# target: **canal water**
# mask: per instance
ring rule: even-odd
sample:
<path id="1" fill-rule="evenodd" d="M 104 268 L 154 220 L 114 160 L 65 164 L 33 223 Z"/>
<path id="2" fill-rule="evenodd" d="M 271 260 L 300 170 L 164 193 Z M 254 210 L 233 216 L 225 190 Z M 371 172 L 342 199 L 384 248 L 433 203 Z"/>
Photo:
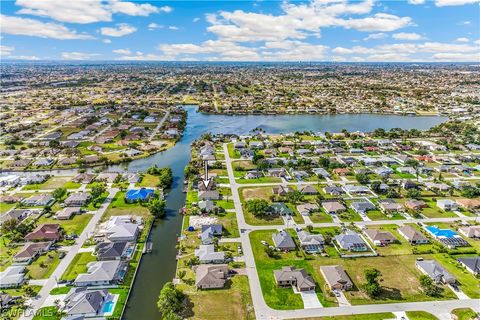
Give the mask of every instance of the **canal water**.
<path id="1" fill-rule="evenodd" d="M 195 106 L 187 106 L 188 115 L 187 124 L 182 139 L 172 148 L 166 151 L 147 158 L 136 160 L 128 164 L 128 171 L 144 171 L 152 165 L 172 168 L 174 179 L 173 187 L 166 197 L 166 218 L 157 222 L 150 235 L 150 239 L 153 243 L 153 250 L 151 254 L 146 254 L 142 259 L 123 319 L 132 320 L 154 320 L 160 318 L 156 304 L 159 293 L 164 284 L 174 278 L 176 266 L 176 251 L 177 238 L 181 232 L 182 216 L 177 212 L 185 203 L 185 195 L 183 191 L 184 169 L 190 159 L 190 144 L 206 132 L 246 134 L 256 127 L 260 127 L 268 133 L 276 133 L 300 131 L 329 132 L 338 132 L 344 129 L 351 131 L 372 131 L 377 128 L 390 129 L 396 127 L 407 129 L 415 128 L 420 130 L 426 129 L 445 121 L 446 117 L 413 117 L 390 115 L 373 115 L 369 114 L 355 115 L 279 115 L 275 116 L 253 115 L 243 115 L 235 116 L 202 114 L 197 112 Z M 112 167 L 109 169 L 120 169 L 120 167 Z"/>

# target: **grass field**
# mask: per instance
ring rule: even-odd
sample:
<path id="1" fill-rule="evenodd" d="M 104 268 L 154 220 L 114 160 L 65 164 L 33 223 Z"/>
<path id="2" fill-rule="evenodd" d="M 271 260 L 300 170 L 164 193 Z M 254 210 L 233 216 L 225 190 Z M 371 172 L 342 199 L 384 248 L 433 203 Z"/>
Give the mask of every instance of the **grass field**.
<path id="1" fill-rule="evenodd" d="M 409 319 L 410 320 L 437 320 L 438 318 L 427 312 L 421 311 L 407 311 L 406 313 Z"/>
<path id="2" fill-rule="evenodd" d="M 451 313 L 458 317 L 457 319 L 460 320 L 474 320 L 476 315 L 478 315 L 472 309 L 468 308 L 461 308 L 457 309 L 454 309 Z"/>
<path id="3" fill-rule="evenodd" d="M 125 192 L 118 192 L 102 217 L 102 221 L 108 220 L 110 216 L 129 215 L 133 215 L 145 218 L 151 217 L 150 212 L 146 206 L 143 206 L 138 203 L 129 203 L 125 202 Z"/>
<path id="4" fill-rule="evenodd" d="M 44 254 L 39 257 L 32 263 L 27 267 L 28 271 L 27 275 L 32 279 L 45 279 L 49 277 L 53 272 L 59 263 L 60 261 L 59 257 L 59 253 L 55 251 L 51 251 L 45 254 Z"/>
<path id="5" fill-rule="evenodd" d="M 271 186 L 267 186 L 265 187 L 251 187 L 240 188 L 239 191 L 240 197 L 242 201 L 247 201 L 253 199 L 263 199 L 269 201 L 270 201 L 270 197 L 273 196 L 272 188 Z"/>
<path id="6" fill-rule="evenodd" d="M 89 262 L 96 261 L 96 257 L 94 256 L 89 252 L 81 252 L 83 253 L 79 253 L 75 256 L 70 264 L 64 273 L 61 277 L 62 280 L 74 280 L 78 275 L 79 274 L 88 272 L 87 271 L 87 265 Z"/>
<path id="7" fill-rule="evenodd" d="M 395 315 L 392 313 L 371 313 L 373 314 L 368 314 L 348 315 L 340 316 L 324 317 L 302 318 L 296 320 L 388 320 L 395 319 Z"/>
<path id="8" fill-rule="evenodd" d="M 2 214 L 6 212 L 15 207 L 16 204 L 14 203 L 8 203 L 0 202 L 0 214 Z"/>
<path id="9" fill-rule="evenodd" d="M 157 176 L 145 173 L 143 176 L 142 180 L 138 183 L 136 185 L 140 187 L 155 187 L 158 185 L 159 181 L 159 177 Z"/>
<path id="10" fill-rule="evenodd" d="M 88 214 L 80 214 L 78 215 L 74 215 L 71 219 L 67 220 L 59 220 L 52 217 L 48 218 L 43 216 L 38 219 L 37 225 L 48 223 L 57 223 L 61 225 L 61 226 L 67 234 L 73 234 L 80 235 L 86 226 L 93 216 L 94 215 Z"/>

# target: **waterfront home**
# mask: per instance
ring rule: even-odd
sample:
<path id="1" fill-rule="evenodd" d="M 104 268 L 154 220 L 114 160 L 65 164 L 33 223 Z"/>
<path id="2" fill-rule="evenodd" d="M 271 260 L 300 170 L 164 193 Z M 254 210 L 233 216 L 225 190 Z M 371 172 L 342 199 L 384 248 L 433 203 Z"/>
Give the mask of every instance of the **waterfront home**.
<path id="1" fill-rule="evenodd" d="M 72 181 L 76 183 L 89 184 L 94 181 L 95 176 L 94 174 L 86 173 L 83 173 L 79 174 L 72 179 Z"/>
<path id="2" fill-rule="evenodd" d="M 202 200 L 198 202 L 198 208 L 199 208 L 201 212 L 209 213 L 210 212 L 214 209 L 215 205 L 213 201 L 209 200 Z"/>
<path id="3" fill-rule="evenodd" d="M 208 190 L 206 191 L 199 191 L 198 194 L 198 200 L 220 200 L 220 192 L 217 190 Z"/>
<path id="4" fill-rule="evenodd" d="M 298 240 L 299 238 L 300 246 L 305 252 L 310 253 L 319 253 L 323 251 L 323 246 L 325 242 L 324 237 L 320 234 L 312 234 L 308 232 L 301 229 L 296 229 Z"/>
<path id="5" fill-rule="evenodd" d="M 335 236 L 335 240 L 342 249 L 353 252 L 361 252 L 368 251 L 369 249 L 367 245 L 361 236 L 355 232 L 351 230 L 348 230 L 343 233 L 339 235 Z"/>
<path id="6" fill-rule="evenodd" d="M 30 264 L 33 261 L 40 255 L 48 251 L 52 243 L 50 242 L 30 242 L 32 243 L 27 243 L 21 248 L 13 258 L 14 263 Z"/>
<path id="7" fill-rule="evenodd" d="M 54 160 L 49 158 L 42 158 L 44 159 L 39 159 L 34 162 L 33 165 L 38 167 L 45 166 L 49 166 L 53 164 Z"/>
<path id="8" fill-rule="evenodd" d="M 136 188 L 134 189 L 130 189 L 126 191 L 125 196 L 125 200 L 126 202 L 131 203 L 141 201 L 147 201 L 151 198 L 154 197 L 154 193 L 155 193 L 154 189 L 146 188 Z"/>
<path id="9" fill-rule="evenodd" d="M 225 262 L 225 253 L 223 252 L 217 252 L 215 251 L 215 247 L 212 243 L 208 245 L 200 245 L 199 248 L 195 250 L 195 256 L 199 258 L 200 263 L 205 264 L 212 263 L 216 263 L 216 264 Z"/>
<path id="10" fill-rule="evenodd" d="M 457 280 L 449 273 L 439 264 L 434 260 L 428 260 L 418 261 L 417 259 L 416 264 L 417 268 L 424 274 L 431 278 L 431 279 L 437 283 L 450 284 L 454 284 Z"/>
<path id="11" fill-rule="evenodd" d="M 90 197 L 89 193 L 83 192 L 77 192 L 69 195 L 64 201 L 65 205 L 69 206 L 78 207 L 86 205 Z"/>
<path id="12" fill-rule="evenodd" d="M 295 243 L 293 239 L 288 232 L 282 230 L 277 233 L 272 234 L 272 238 L 275 248 L 282 251 L 292 251 L 296 249 L 296 247 Z"/>
<path id="13" fill-rule="evenodd" d="M 221 236 L 223 232 L 223 226 L 220 224 L 213 224 L 211 225 L 202 225 L 201 229 L 201 233 L 200 237 L 203 245 L 213 244 L 216 236 Z"/>
<path id="14" fill-rule="evenodd" d="M 110 217 L 108 221 L 104 225 L 104 226 L 99 233 L 105 236 L 109 240 L 113 242 L 120 241 L 124 241 L 135 242 L 139 232 L 139 224 L 132 217 L 128 215 L 122 216 L 114 216 Z"/>
<path id="15" fill-rule="evenodd" d="M 320 266 L 320 270 L 326 282 L 331 290 L 340 290 L 344 291 L 349 290 L 353 287 L 353 283 L 341 265 L 333 265 L 331 266 Z"/>
<path id="16" fill-rule="evenodd" d="M 64 304 L 64 308 L 62 310 L 68 316 L 73 319 L 78 317 L 83 319 L 85 317 L 94 317 L 98 316 L 102 313 L 105 303 L 110 300 L 110 295 L 107 289 L 97 290 L 89 290 L 86 288 L 81 287 L 79 288 L 72 288 L 68 293 L 63 300 Z"/>
<path id="17" fill-rule="evenodd" d="M 25 266 L 8 266 L 4 271 L 0 272 L 0 288 L 12 288 L 21 286 L 24 282 L 25 281 L 24 274 L 26 269 Z"/>
<path id="18" fill-rule="evenodd" d="M 326 201 L 322 202 L 322 204 L 323 209 L 329 214 L 335 214 L 343 212 L 346 210 L 346 207 L 338 201 Z"/>
<path id="19" fill-rule="evenodd" d="M 363 232 L 367 235 L 367 236 L 373 243 L 374 245 L 379 246 L 384 246 L 393 243 L 397 241 L 395 237 L 389 232 L 376 229 L 368 229 Z"/>
<path id="20" fill-rule="evenodd" d="M 52 241 L 56 241 L 60 239 L 61 237 L 61 232 L 60 225 L 58 224 L 43 224 L 38 226 L 32 231 L 25 236 L 25 240 L 30 241 L 39 241 L 43 240 Z"/>
<path id="21" fill-rule="evenodd" d="M 274 276 L 277 286 L 282 287 L 293 287 L 300 292 L 311 291 L 315 290 L 316 285 L 314 279 L 303 269 L 297 269 L 294 267 L 289 266 L 285 266 L 278 270 L 274 270 Z"/>
<path id="22" fill-rule="evenodd" d="M 134 244 L 130 242 L 126 241 L 120 241 L 116 242 L 101 242 L 97 244 L 95 248 L 95 252 L 99 261 L 114 260 L 122 260 L 129 259 L 132 255 L 134 251 Z"/>
<path id="23" fill-rule="evenodd" d="M 209 264 L 203 264 L 196 267 L 195 270 L 196 278 L 195 283 L 197 288 L 202 289 L 206 289 L 223 288 L 228 278 L 229 271 L 228 270 L 228 266 L 225 264 L 217 264 L 213 265 Z"/>
<path id="24" fill-rule="evenodd" d="M 476 276 L 480 274 L 480 256 L 475 256 L 477 257 L 466 257 L 458 258 L 457 261 L 461 264 L 470 272 L 474 275 Z"/>
<path id="25" fill-rule="evenodd" d="M 472 226 L 460 227 L 458 230 L 458 232 L 469 238 L 480 238 L 480 226 L 476 225 L 478 226 Z"/>
<path id="26" fill-rule="evenodd" d="M 427 238 L 420 232 L 413 227 L 408 225 L 406 225 L 401 227 L 397 230 L 401 236 L 405 238 L 409 243 L 414 244 L 424 244 L 429 242 Z"/>
<path id="27" fill-rule="evenodd" d="M 445 211 L 453 211 L 458 209 L 458 204 L 454 201 L 450 199 L 438 199 L 436 203 L 437 206 L 441 209 Z"/>
<path id="28" fill-rule="evenodd" d="M 95 286 L 117 284 L 123 281 L 124 277 L 126 274 L 128 266 L 128 263 L 123 261 L 114 260 L 112 261 L 97 261 L 91 262 L 87 264 L 87 272 L 79 274 L 74 281 L 75 285 L 80 287 L 89 286 Z"/>

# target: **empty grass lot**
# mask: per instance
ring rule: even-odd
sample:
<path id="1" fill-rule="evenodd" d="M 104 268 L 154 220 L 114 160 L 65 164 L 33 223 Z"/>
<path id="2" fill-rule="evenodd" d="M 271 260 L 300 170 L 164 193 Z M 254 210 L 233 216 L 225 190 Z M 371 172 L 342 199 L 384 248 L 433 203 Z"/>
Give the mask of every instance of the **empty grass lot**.
<path id="1" fill-rule="evenodd" d="M 67 220 L 59 220 L 52 217 L 48 218 L 43 216 L 38 219 L 37 224 L 38 225 L 49 223 L 53 223 L 60 224 L 61 226 L 67 234 L 73 234 L 80 235 L 86 226 L 93 216 L 92 214 L 85 213 L 83 214 L 74 215 L 71 219 Z"/>
<path id="2" fill-rule="evenodd" d="M 61 277 L 62 280 L 68 280 L 66 281 L 74 280 L 79 274 L 88 272 L 87 271 L 87 265 L 89 262 L 96 261 L 96 257 L 94 256 L 89 252 L 81 252 L 83 253 L 79 253 L 75 256 L 70 264 L 67 269 Z"/>
<path id="3" fill-rule="evenodd" d="M 157 176 L 145 173 L 143 176 L 142 180 L 138 183 L 136 185 L 140 187 L 155 187 L 158 185 L 159 181 L 159 177 Z"/>
<path id="4" fill-rule="evenodd" d="M 45 279 L 49 277 L 53 272 L 59 263 L 60 261 L 58 255 L 60 254 L 56 251 L 50 251 L 44 254 L 39 257 L 32 263 L 27 267 L 28 271 L 27 275 L 32 279 Z"/>
<path id="5" fill-rule="evenodd" d="M 117 193 L 113 200 L 110 204 L 108 208 L 102 217 L 102 221 L 106 221 L 112 216 L 129 215 L 133 215 L 145 218 L 151 217 L 150 212 L 146 206 L 143 206 L 138 203 L 129 203 L 125 202 L 125 192 L 117 192 Z"/>

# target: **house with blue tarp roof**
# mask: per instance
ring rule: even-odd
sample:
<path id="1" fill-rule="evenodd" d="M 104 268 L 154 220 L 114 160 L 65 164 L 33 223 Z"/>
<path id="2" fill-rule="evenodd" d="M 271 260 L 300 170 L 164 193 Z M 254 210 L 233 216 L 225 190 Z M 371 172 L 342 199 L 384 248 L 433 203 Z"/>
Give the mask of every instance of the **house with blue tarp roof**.
<path id="1" fill-rule="evenodd" d="M 154 191 L 153 189 L 145 188 L 141 188 L 139 189 L 130 189 L 126 191 L 125 198 L 126 202 L 127 202 L 147 201 L 154 196 Z"/>

